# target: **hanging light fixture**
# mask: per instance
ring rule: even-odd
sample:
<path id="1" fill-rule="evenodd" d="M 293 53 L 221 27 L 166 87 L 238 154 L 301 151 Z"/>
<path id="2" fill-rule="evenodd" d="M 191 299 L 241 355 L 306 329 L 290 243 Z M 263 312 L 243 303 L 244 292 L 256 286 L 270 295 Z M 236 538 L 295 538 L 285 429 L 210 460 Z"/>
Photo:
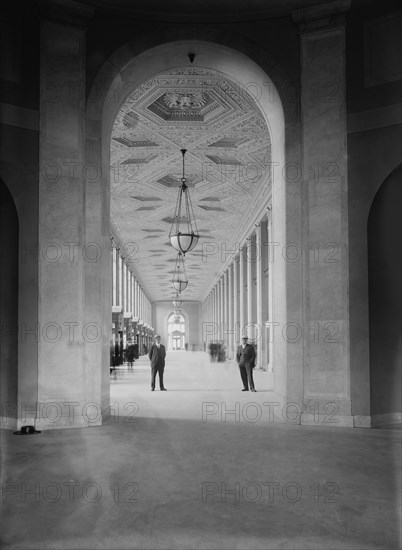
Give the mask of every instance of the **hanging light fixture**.
<path id="1" fill-rule="evenodd" d="M 181 293 L 187 287 L 188 283 L 188 279 L 186 275 L 184 263 L 184 259 L 183 255 L 180 251 L 177 255 L 176 266 L 172 283 L 173 288 L 179 293 Z"/>
<path id="2" fill-rule="evenodd" d="M 179 291 L 176 295 L 175 301 L 174 299 L 173 302 L 172 302 L 175 309 L 180 309 L 182 307 L 183 303 L 183 300 L 182 302 L 181 297 Z"/>
<path id="3" fill-rule="evenodd" d="M 185 179 L 184 161 L 186 149 L 181 149 L 183 160 L 183 170 L 174 217 L 169 235 L 170 241 L 173 247 L 184 255 L 189 251 L 195 248 L 198 242 L 199 238 L 198 230 L 197 229 L 186 178 Z"/>

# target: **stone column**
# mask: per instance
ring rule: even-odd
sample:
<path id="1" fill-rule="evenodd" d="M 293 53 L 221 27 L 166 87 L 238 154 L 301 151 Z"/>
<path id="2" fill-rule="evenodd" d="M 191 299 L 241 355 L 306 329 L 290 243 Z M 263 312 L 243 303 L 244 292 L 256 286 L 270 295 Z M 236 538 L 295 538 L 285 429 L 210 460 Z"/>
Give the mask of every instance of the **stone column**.
<path id="1" fill-rule="evenodd" d="M 131 310 L 133 317 L 134 315 L 134 275 L 132 271 L 130 271 L 130 312 Z"/>
<path id="2" fill-rule="evenodd" d="M 112 274 L 111 272 L 112 290 L 112 306 L 118 305 L 117 304 L 116 283 L 116 268 L 117 254 L 117 250 L 114 241 L 112 241 L 112 251 L 111 268 Z"/>
<path id="3" fill-rule="evenodd" d="M 274 355 L 273 351 L 275 330 L 276 326 L 272 323 L 276 322 L 273 318 L 273 273 L 274 251 L 273 246 L 268 246 L 268 267 L 267 278 L 268 320 L 269 324 L 267 329 L 268 351 L 268 372 L 274 372 L 274 361 L 273 363 Z M 267 231 L 268 243 L 272 242 L 272 207 L 270 204 L 267 208 Z"/>
<path id="4" fill-rule="evenodd" d="M 106 375 L 106 368 L 101 372 L 98 365 L 105 361 L 109 372 L 109 339 L 111 300 L 107 302 L 107 310 L 92 308 L 92 293 L 85 283 L 87 275 L 98 269 L 97 259 L 102 262 L 105 277 L 109 282 L 105 291 L 110 298 L 110 234 L 101 242 L 86 235 L 85 188 L 86 169 L 85 162 L 85 60 L 86 20 L 93 11 L 73 1 L 66 6 L 49 3 L 41 5 L 40 48 L 40 136 L 39 159 L 39 198 L 38 319 L 39 333 L 38 354 L 38 406 L 36 412 L 27 414 L 27 419 L 18 419 L 18 425 L 35 423 L 39 429 L 53 429 L 101 424 L 104 407 L 110 406 L 102 392 L 102 377 Z M 88 402 L 95 403 L 89 412 Z"/>
<path id="5" fill-rule="evenodd" d="M 120 252 L 119 248 L 116 248 L 116 257 L 115 270 L 116 290 L 116 305 L 121 305 L 120 298 Z"/>
<path id="6" fill-rule="evenodd" d="M 139 288 L 138 281 L 139 280 L 135 279 L 135 313 L 136 317 L 140 318 L 139 309 Z"/>
<path id="7" fill-rule="evenodd" d="M 217 333 L 216 340 L 220 340 L 221 326 L 221 304 L 220 306 L 221 295 L 220 278 L 217 282 L 216 288 L 217 294 L 217 308 L 216 306 L 217 312 Z"/>
<path id="8" fill-rule="evenodd" d="M 111 306 L 115 305 L 115 281 L 114 277 L 115 269 L 115 247 L 113 238 L 111 238 L 111 242 L 110 253 L 111 256 L 110 261 L 111 271 L 110 275 L 111 285 Z"/>
<path id="9" fill-rule="evenodd" d="M 317 423 L 317 407 L 320 421 L 328 426 L 352 426 L 350 387 L 348 279 L 347 151 L 346 146 L 345 47 L 344 15 L 349 8 L 350 1 L 344 0 L 306 8 L 293 12 L 293 17 L 300 27 L 301 53 L 301 86 L 304 226 L 304 242 L 309 244 L 305 256 L 305 308 L 304 327 L 288 327 L 287 338 L 294 339 L 304 337 L 304 395 L 302 423 Z M 292 261 L 297 251 L 287 248 L 288 261 Z"/>
<path id="10" fill-rule="evenodd" d="M 232 357 L 234 357 L 235 359 L 237 347 L 239 344 L 239 335 L 240 331 L 237 329 L 240 325 L 239 312 L 238 314 L 239 306 L 239 291 L 238 276 L 239 256 L 235 256 L 233 264 L 233 329 L 234 331 L 232 345 Z"/>
<path id="11" fill-rule="evenodd" d="M 215 285 L 215 318 L 216 328 L 214 340 L 218 340 L 219 338 L 219 281 L 217 281 Z"/>
<path id="12" fill-rule="evenodd" d="M 128 266 L 126 263 L 126 311 L 131 311 L 130 304 L 130 271 Z"/>
<path id="13" fill-rule="evenodd" d="M 124 282 L 123 284 L 124 278 L 124 257 L 121 251 L 120 250 L 119 263 L 119 303 L 122 307 L 122 311 L 124 311 Z"/>
<path id="14" fill-rule="evenodd" d="M 124 262 L 123 269 L 123 311 L 126 312 L 127 312 L 127 266 L 126 262 Z"/>
<path id="15" fill-rule="evenodd" d="M 222 277 L 223 297 L 223 314 L 222 335 L 222 339 L 227 347 L 227 340 L 228 334 L 227 336 L 228 324 L 228 273 L 226 269 Z"/>
<path id="16" fill-rule="evenodd" d="M 229 266 L 227 271 L 228 277 L 228 326 L 226 334 L 227 334 L 227 353 L 228 359 L 233 359 L 233 352 L 234 330 L 234 324 L 233 309 L 234 305 L 233 288 L 233 261 Z"/>
<path id="17" fill-rule="evenodd" d="M 216 328 L 215 315 L 215 289 L 213 288 L 211 292 L 211 321 L 214 325 L 214 331 L 215 333 Z M 214 340 L 214 333 L 213 336 L 211 336 L 211 340 Z"/>
<path id="18" fill-rule="evenodd" d="M 262 370 L 268 370 L 268 328 L 266 325 L 266 321 L 268 321 L 268 280 L 269 274 L 268 251 L 268 241 L 267 220 L 265 216 L 260 225 L 261 251 L 261 315 L 262 319 L 261 338 Z"/>
<path id="19" fill-rule="evenodd" d="M 218 331 L 218 338 L 217 336 L 218 341 L 220 341 L 222 337 L 223 315 L 223 293 L 222 278 L 220 277 L 218 281 L 218 316 L 219 320 Z"/>
<path id="20" fill-rule="evenodd" d="M 246 320 L 247 311 L 245 309 L 245 268 L 245 264 L 244 257 L 245 251 L 243 247 L 240 252 L 239 275 L 240 297 L 240 336 L 247 335 L 246 326 L 247 321 Z"/>
<path id="21" fill-rule="evenodd" d="M 247 334 L 249 338 L 254 338 L 254 328 L 252 325 L 253 321 L 252 294 L 252 287 L 253 283 L 252 276 L 252 261 L 253 257 L 252 250 L 252 241 L 251 236 L 247 238 L 246 250 L 247 266 L 246 272 L 247 282 Z"/>
<path id="22" fill-rule="evenodd" d="M 216 312 L 216 286 L 215 286 L 212 291 L 212 318 L 214 325 L 214 333 L 210 340 L 214 341 L 216 338 L 217 325 Z"/>
<path id="23" fill-rule="evenodd" d="M 263 340 L 264 334 L 262 310 L 262 263 L 261 224 L 256 225 L 256 240 L 255 244 L 256 250 L 256 310 L 257 332 L 256 330 L 257 355 L 256 368 L 262 368 L 263 362 Z"/>

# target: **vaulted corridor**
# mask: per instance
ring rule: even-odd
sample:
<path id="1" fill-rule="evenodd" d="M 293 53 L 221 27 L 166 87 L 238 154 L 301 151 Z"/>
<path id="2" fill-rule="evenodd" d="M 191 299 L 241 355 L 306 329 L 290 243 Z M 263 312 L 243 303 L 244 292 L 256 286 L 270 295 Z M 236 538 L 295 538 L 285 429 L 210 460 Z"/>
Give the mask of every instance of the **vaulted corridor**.
<path id="1" fill-rule="evenodd" d="M 0 550 L 181 550 L 401 550 L 402 313 L 401 214 L 402 87 L 401 0 L 169 0 L 15 0 L 4 3 L 0 20 L 0 440 L 1 445 Z M 164 368 L 164 387 L 150 388 Z M 241 372 L 235 360 L 241 352 Z"/>

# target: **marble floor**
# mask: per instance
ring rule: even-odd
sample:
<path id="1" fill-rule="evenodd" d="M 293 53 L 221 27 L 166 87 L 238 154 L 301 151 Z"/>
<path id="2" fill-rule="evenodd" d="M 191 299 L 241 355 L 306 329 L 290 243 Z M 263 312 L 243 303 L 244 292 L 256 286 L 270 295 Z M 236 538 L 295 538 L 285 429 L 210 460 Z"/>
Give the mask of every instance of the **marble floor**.
<path id="1" fill-rule="evenodd" d="M 257 393 L 243 392 L 237 367 L 231 362 L 210 364 L 206 354 L 199 352 L 172 352 L 168 354 L 165 376 L 166 392 L 150 392 L 150 363 L 143 357 L 131 369 L 121 367 L 111 379 L 112 414 L 102 427 L 48 430 L 36 435 L 18 436 L 7 430 L 1 430 L 2 456 L 2 549 L 171 549 L 362 549 L 394 549 L 401 547 L 400 517 L 401 507 L 401 431 L 399 425 L 388 429 L 357 429 L 296 425 L 275 406 L 272 373 L 255 371 Z"/>

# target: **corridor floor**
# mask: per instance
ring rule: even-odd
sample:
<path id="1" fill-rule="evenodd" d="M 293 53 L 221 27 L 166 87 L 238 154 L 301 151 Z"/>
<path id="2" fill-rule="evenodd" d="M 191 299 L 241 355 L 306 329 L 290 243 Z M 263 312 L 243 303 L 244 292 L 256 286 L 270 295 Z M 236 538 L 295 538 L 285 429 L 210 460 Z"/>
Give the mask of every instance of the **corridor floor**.
<path id="1" fill-rule="evenodd" d="M 396 426 L 390 429 L 357 429 L 294 425 L 292 421 L 294 409 L 279 410 L 274 404 L 273 374 L 255 371 L 257 393 L 243 392 L 238 369 L 232 362 L 210 364 L 207 354 L 199 352 L 169 352 L 165 375 L 166 392 L 150 392 L 150 367 L 147 358 L 140 358 L 131 370 L 122 367 L 111 379 L 112 416 L 100 427 L 44 431 L 40 434 L 20 437 L 2 429 L 2 549 L 223 549 L 400 549 L 399 521 L 401 508 L 400 488 L 401 430 Z"/>

